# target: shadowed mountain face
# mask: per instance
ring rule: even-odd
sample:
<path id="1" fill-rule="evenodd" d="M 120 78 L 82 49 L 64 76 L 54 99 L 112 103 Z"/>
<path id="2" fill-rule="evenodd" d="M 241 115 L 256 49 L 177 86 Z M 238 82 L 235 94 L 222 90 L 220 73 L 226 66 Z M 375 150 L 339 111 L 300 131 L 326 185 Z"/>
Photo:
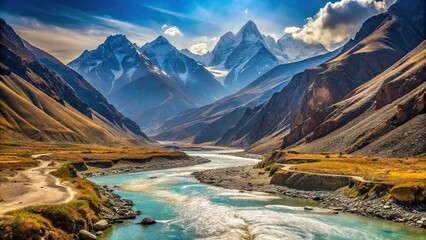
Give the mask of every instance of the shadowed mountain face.
<path id="1" fill-rule="evenodd" d="M 288 83 L 292 76 L 306 69 L 322 63 L 336 56 L 340 50 L 334 52 L 302 61 L 278 66 L 271 70 L 254 81 L 246 87 L 236 93 L 219 100 L 211 104 L 198 108 L 189 110 L 169 119 L 156 130 L 157 135 L 154 137 L 160 140 L 179 140 L 189 138 L 194 138 L 195 143 L 212 142 L 219 140 L 223 134 L 236 124 L 243 115 L 247 108 L 258 106 L 269 99 L 274 92 L 278 92 Z"/>
<path id="2" fill-rule="evenodd" d="M 423 25 L 425 20 L 424 16 L 425 2 L 420 1 L 399 1 L 390 8 L 387 13 L 380 14 L 369 19 L 365 22 L 353 40 L 345 45 L 341 54 L 328 62 L 299 74 L 295 75 L 287 86 L 260 107 L 246 112 L 243 118 L 230 130 L 223 137 L 217 144 L 240 146 L 249 146 L 264 138 L 278 135 L 285 136 L 284 147 L 295 143 L 316 128 L 321 123 L 320 116 L 317 121 L 310 121 L 304 125 L 300 134 L 294 134 L 294 129 L 310 119 L 315 117 L 317 113 L 342 100 L 353 90 L 380 74 L 417 46 L 425 37 Z M 262 147 L 254 151 L 265 151 L 276 145 L 279 138 L 274 137 L 274 141 L 269 144 L 262 143 Z"/>
<path id="3" fill-rule="evenodd" d="M 89 92 L 94 89 L 77 74 L 46 53 L 21 40 L 19 36 L 1 18 L 0 23 L 0 54 L 1 66 L 0 77 L 1 129 L 1 134 L 4 139 L 25 138 L 37 140 L 72 141 L 79 142 L 116 143 L 129 140 L 143 142 L 149 141 L 136 124 L 119 113 L 105 101 L 107 112 L 94 112 L 90 105 L 96 106 L 92 103 L 88 104 L 81 99 L 71 85 L 66 82 L 62 76 L 66 77 L 69 81 L 77 86 L 80 94 L 84 86 Z M 36 59 L 42 56 L 47 61 L 58 67 L 63 72 L 60 74 Z M 104 98 L 99 93 L 98 98 Z"/>

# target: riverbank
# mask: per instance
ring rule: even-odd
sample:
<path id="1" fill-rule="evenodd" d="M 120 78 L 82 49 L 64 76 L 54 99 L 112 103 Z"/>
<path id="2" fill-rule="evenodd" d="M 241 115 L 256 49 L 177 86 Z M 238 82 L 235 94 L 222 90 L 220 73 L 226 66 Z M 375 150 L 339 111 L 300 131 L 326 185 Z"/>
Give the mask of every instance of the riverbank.
<path id="1" fill-rule="evenodd" d="M 271 184 L 271 177 L 268 172 L 263 169 L 254 169 L 252 165 L 243 167 L 237 167 L 209 170 L 193 173 L 196 179 L 203 183 L 230 189 L 236 189 L 242 191 L 257 191 L 281 195 L 298 198 L 311 199 L 321 202 L 322 206 L 334 211 L 338 211 L 347 212 L 372 218 L 389 220 L 402 223 L 409 226 L 421 228 L 426 228 L 426 204 L 422 203 L 411 206 L 400 204 L 392 200 L 386 201 L 386 196 L 377 197 L 371 196 L 364 199 L 348 196 L 348 193 L 341 189 L 334 191 L 308 191 L 295 189 L 277 185 Z"/>
<path id="2" fill-rule="evenodd" d="M 136 172 L 156 170 L 190 166 L 200 164 L 207 163 L 211 161 L 204 158 L 192 156 L 186 156 L 184 157 L 156 157 L 148 159 L 141 161 L 122 160 L 114 163 L 113 162 L 105 166 L 103 162 L 86 162 L 74 163 L 74 165 L 77 169 L 81 168 L 86 169 L 92 169 L 90 170 L 84 170 L 79 172 L 80 175 L 87 178 L 101 176 Z M 96 169 L 84 166 L 84 164 L 91 166 L 102 166 L 97 168 Z"/>

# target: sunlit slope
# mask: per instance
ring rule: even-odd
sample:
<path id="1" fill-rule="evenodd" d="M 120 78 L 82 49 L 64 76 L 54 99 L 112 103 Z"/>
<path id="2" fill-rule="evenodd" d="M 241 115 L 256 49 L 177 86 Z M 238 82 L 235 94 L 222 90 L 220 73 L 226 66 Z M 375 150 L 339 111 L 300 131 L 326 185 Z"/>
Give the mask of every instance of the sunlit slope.
<path id="1" fill-rule="evenodd" d="M 31 139 L 47 141 L 48 140 L 82 142 L 96 142 L 103 143 L 117 141 L 119 140 L 108 131 L 74 109 L 68 104 L 62 105 L 57 102 L 12 72 L 10 75 L 1 75 L 0 78 L 0 123 L 1 134 L 9 135 L 24 136 Z"/>

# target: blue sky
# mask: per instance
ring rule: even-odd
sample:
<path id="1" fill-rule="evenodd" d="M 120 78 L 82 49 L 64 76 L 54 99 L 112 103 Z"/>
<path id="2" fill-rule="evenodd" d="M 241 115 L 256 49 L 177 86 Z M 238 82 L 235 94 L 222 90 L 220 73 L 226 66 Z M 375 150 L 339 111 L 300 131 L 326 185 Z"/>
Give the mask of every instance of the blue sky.
<path id="1" fill-rule="evenodd" d="M 207 50 L 211 50 L 221 35 L 228 31 L 236 32 L 247 20 L 253 20 L 262 33 L 278 38 L 282 36 L 286 28 L 293 27 L 302 28 L 308 22 L 307 18 L 314 18 L 322 8 L 329 4 L 327 0 L 308 0 L 304 1 L 292 0 L 263 1 L 257 0 L 217 0 L 213 1 L 191 0 L 171 0 L 167 1 L 149 0 L 142 1 L 132 0 L 64 0 L 60 1 L 50 0 L 39 0 L 35 1 L 25 0 L 0 0 L 0 15 L 24 38 L 35 45 L 44 49 L 66 62 L 76 57 L 85 49 L 92 49 L 101 43 L 108 35 L 120 33 L 126 34 L 130 40 L 140 45 L 152 40 L 161 34 L 168 38 L 170 42 L 178 48 L 187 48 L 199 44 Z M 354 2 L 374 2 L 374 0 L 357 0 Z M 337 2 L 353 1 L 351 0 L 341 0 Z"/>

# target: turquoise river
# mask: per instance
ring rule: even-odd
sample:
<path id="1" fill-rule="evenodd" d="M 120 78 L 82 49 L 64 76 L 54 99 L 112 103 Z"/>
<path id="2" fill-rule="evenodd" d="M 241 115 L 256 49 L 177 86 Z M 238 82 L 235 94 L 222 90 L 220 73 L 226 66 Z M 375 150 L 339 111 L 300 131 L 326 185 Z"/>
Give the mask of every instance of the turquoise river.
<path id="1" fill-rule="evenodd" d="M 114 225 L 112 230 L 106 232 L 102 239 L 146 240 L 179 239 L 346 239 L 350 240 L 361 239 L 371 240 L 376 239 L 426 239 L 426 232 L 421 230 L 406 227 L 386 221 L 375 220 L 348 214 L 329 215 L 316 213 L 303 210 L 305 205 L 318 206 L 314 201 L 297 199 L 256 192 L 241 192 L 207 185 L 200 183 L 190 174 L 195 171 L 233 166 L 254 164 L 259 160 L 237 157 L 228 154 L 237 150 L 225 150 L 221 151 L 188 151 L 187 154 L 200 156 L 211 160 L 210 163 L 187 167 L 98 177 L 90 178 L 97 184 L 121 187 L 114 192 L 125 198 L 130 199 L 135 203 L 134 209 L 144 212 L 140 216 L 123 224 Z M 139 224 L 144 217 L 149 217 L 157 220 L 157 224 L 145 227 Z"/>

